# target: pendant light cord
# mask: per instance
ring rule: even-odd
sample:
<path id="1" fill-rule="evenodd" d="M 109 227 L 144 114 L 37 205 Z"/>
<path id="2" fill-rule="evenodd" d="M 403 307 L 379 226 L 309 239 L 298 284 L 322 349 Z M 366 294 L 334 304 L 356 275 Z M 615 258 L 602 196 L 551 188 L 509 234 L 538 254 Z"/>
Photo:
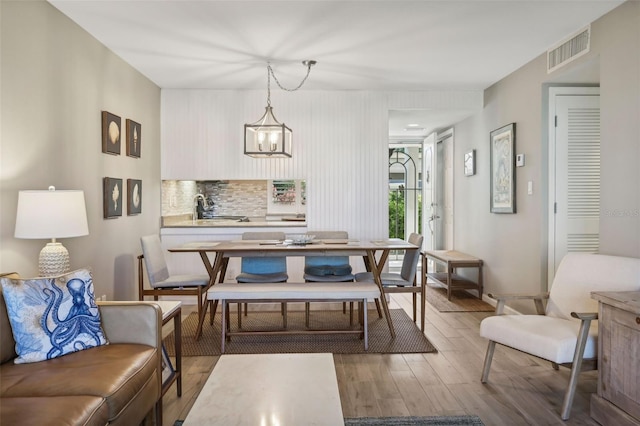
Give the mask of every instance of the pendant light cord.
<path id="1" fill-rule="evenodd" d="M 296 91 L 301 88 L 306 81 L 310 73 L 310 69 L 315 63 L 315 61 L 305 61 L 304 63 L 307 67 L 307 72 L 305 76 L 296 88 L 291 89 L 283 87 L 275 75 L 275 74 L 269 62 L 267 65 L 268 83 L 267 90 L 268 88 L 267 102 L 267 106 L 271 106 L 270 99 L 270 80 L 272 75 L 274 80 L 280 89 L 291 92 Z"/>

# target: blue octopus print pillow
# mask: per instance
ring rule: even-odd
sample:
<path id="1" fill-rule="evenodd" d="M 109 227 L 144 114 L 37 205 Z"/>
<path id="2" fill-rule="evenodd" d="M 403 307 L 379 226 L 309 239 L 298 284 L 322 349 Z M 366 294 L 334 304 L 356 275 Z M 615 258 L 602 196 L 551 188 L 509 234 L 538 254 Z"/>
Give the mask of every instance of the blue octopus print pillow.
<path id="1" fill-rule="evenodd" d="M 74 352 L 102 345 L 108 344 L 103 331 L 98 307 L 96 306 L 91 272 L 85 268 L 56 277 L 27 279 L 16 279 L 2 278 L 0 281 L 16 346 L 17 358 L 13 361 L 17 364 L 36 362 L 56 358 Z"/>

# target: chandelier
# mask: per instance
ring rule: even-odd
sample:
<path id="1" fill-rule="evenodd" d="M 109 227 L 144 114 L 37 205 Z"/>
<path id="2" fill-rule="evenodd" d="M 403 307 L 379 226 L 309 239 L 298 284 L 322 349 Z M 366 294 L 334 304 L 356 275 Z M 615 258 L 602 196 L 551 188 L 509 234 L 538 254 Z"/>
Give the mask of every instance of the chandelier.
<path id="1" fill-rule="evenodd" d="M 292 130 L 283 123 L 279 122 L 274 115 L 270 97 L 271 76 L 281 89 L 287 91 L 295 91 L 302 87 L 309 75 L 311 67 L 316 64 L 316 60 L 306 60 L 301 63 L 307 67 L 307 73 L 298 86 L 292 89 L 289 89 L 282 86 L 276 77 L 270 63 L 267 63 L 267 104 L 264 115 L 256 122 L 249 124 L 245 124 L 244 153 L 249 156 L 259 158 L 291 158 L 292 140 Z"/>

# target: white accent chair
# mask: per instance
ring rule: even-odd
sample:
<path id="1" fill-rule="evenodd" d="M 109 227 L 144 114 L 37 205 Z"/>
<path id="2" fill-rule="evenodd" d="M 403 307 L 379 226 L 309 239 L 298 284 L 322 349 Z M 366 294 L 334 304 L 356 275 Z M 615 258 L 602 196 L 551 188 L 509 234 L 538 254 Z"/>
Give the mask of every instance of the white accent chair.
<path id="1" fill-rule="evenodd" d="M 424 236 L 416 233 L 411 233 L 407 241 L 419 248 L 406 250 L 404 256 L 400 273 L 382 273 L 380 276 L 384 293 L 412 293 L 413 299 L 413 321 L 416 321 L 417 292 L 421 294 L 421 329 L 424 333 L 425 323 L 425 287 L 426 283 L 422 282 L 418 286 L 416 277 L 417 273 L 417 268 Z M 363 272 L 356 274 L 356 281 L 359 282 L 365 281 L 374 282 L 373 272 Z"/>
<path id="2" fill-rule="evenodd" d="M 579 374 L 583 367 L 596 368 L 598 327 L 597 322 L 598 303 L 591 296 L 591 292 L 600 291 L 640 291 L 640 259 L 585 253 L 569 253 L 563 259 L 556 272 L 550 293 L 534 295 L 488 295 L 497 300 L 496 316 L 485 318 L 480 324 L 480 336 L 489 339 L 481 381 L 487 383 L 496 343 L 515 349 L 552 362 L 553 367 L 557 370 L 559 365 L 570 368 L 571 372 L 561 411 L 561 418 L 566 421 L 569 417 Z M 534 300 L 538 315 L 502 315 L 506 301 L 528 299 Z M 547 299 L 546 310 L 542 302 Z"/>
<path id="3" fill-rule="evenodd" d="M 196 296 L 198 299 L 198 317 L 200 318 L 201 312 L 207 302 L 206 293 L 212 283 L 208 275 L 170 275 L 159 236 L 155 234 L 141 237 L 141 243 L 143 254 L 138 257 L 138 284 L 139 288 L 138 295 L 140 301 L 143 301 L 145 296 L 152 296 L 157 301 L 160 296 Z M 143 260 L 149 282 L 151 289 L 144 288 Z"/>

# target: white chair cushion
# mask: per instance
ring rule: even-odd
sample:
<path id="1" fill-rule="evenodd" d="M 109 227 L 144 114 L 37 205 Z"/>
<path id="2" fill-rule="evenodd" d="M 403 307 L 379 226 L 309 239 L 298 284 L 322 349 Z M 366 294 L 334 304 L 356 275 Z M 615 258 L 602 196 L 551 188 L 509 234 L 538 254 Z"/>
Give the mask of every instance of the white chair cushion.
<path id="1" fill-rule="evenodd" d="M 482 337 L 556 363 L 565 363 L 573 361 L 577 337 L 581 322 L 577 320 L 567 320 L 555 317 L 540 315 L 500 315 L 486 318 L 481 322 L 480 333 Z M 593 321 L 591 326 L 584 353 L 584 359 L 596 358 L 597 352 L 597 321 Z"/>
<path id="2" fill-rule="evenodd" d="M 331 299 L 339 300 L 350 299 L 379 298 L 380 293 L 376 283 L 282 283 L 244 284 L 220 283 L 213 286 L 208 292 L 208 300 L 246 300 L 257 299 L 290 300 Z"/>
<path id="3" fill-rule="evenodd" d="M 549 301 L 547 305 L 546 315 L 569 319 L 571 312 L 598 312 L 598 302 L 591 298 L 591 292 L 600 291 L 640 291 L 640 259 L 616 256 L 584 253 L 568 253 L 560 263 L 551 287 Z"/>
<path id="4" fill-rule="evenodd" d="M 209 281 L 209 275 L 173 275 L 165 280 L 153 283 L 151 283 L 152 287 L 157 288 L 172 288 L 187 287 L 206 286 Z"/>

